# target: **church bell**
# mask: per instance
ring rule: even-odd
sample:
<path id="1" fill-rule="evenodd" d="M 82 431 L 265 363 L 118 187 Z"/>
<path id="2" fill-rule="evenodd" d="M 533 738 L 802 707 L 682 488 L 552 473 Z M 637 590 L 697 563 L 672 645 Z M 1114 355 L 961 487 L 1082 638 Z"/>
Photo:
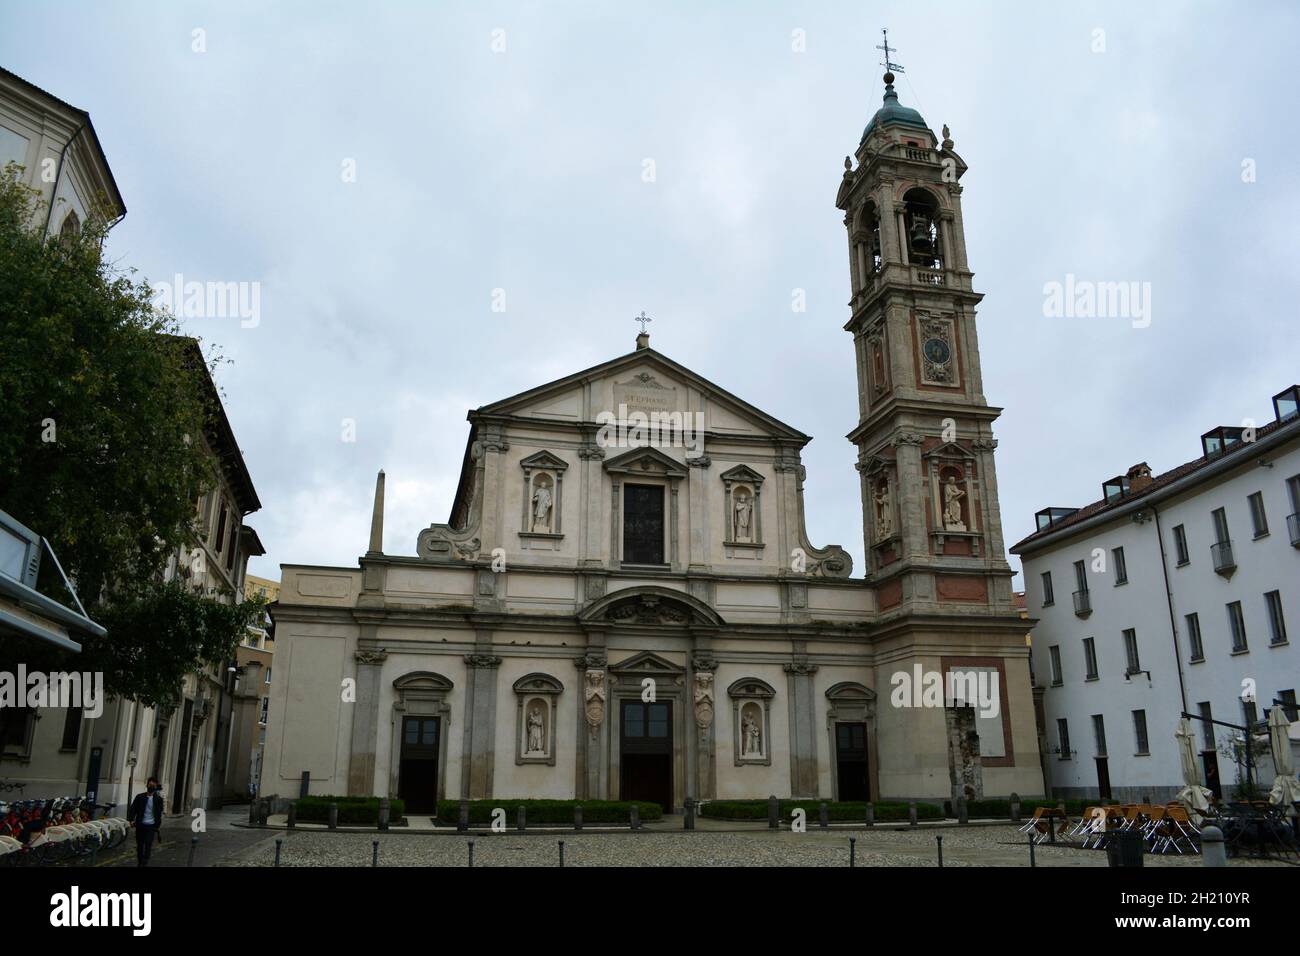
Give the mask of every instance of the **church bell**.
<path id="1" fill-rule="evenodd" d="M 919 215 L 914 217 L 910 239 L 911 250 L 918 253 L 928 254 L 932 253 L 932 245 L 929 220 Z"/>

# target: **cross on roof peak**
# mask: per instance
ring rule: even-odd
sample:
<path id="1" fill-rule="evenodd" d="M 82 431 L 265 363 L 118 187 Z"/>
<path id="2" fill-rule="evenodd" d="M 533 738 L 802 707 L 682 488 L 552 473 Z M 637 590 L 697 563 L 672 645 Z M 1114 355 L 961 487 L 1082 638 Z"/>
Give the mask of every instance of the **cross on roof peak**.
<path id="1" fill-rule="evenodd" d="M 643 309 L 640 314 L 634 317 L 634 321 L 641 323 L 641 334 L 647 334 L 646 329 L 646 323 L 653 321 L 651 317 L 647 316 Z"/>
<path id="2" fill-rule="evenodd" d="M 890 58 L 890 53 L 897 52 L 897 48 L 890 47 L 888 43 L 887 28 L 883 28 L 882 33 L 884 40 L 883 44 L 875 47 L 884 51 L 885 59 L 881 64 L 885 66 L 887 73 L 900 73 L 904 72 L 903 66 L 892 62 Z"/>

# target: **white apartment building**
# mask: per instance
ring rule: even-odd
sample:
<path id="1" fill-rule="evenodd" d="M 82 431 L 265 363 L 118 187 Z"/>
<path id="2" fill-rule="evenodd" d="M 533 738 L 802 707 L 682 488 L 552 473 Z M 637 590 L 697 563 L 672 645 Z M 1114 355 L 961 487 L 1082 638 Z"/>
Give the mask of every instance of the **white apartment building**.
<path id="1" fill-rule="evenodd" d="M 1103 498 L 1083 508 L 1047 508 L 1037 514 L 1037 530 L 1010 549 L 1022 558 L 1029 614 L 1036 619 L 1032 649 L 1036 682 L 1043 686 L 1049 786 L 1057 797 L 1171 798 L 1183 785 L 1174 729 L 1186 712 L 1198 736 L 1203 784 L 1230 800 L 1247 774 L 1244 726 L 1258 727 L 1274 705 L 1283 706 L 1292 723 L 1293 752 L 1300 738 L 1295 699 L 1300 680 L 1300 390 L 1295 385 L 1273 397 L 1275 420 L 1257 428 L 1218 427 L 1202 436 L 1202 457 L 1154 477 L 1145 462 L 1103 484 Z M 1265 738 L 1258 738 L 1249 773 L 1266 792 L 1274 776 Z"/>

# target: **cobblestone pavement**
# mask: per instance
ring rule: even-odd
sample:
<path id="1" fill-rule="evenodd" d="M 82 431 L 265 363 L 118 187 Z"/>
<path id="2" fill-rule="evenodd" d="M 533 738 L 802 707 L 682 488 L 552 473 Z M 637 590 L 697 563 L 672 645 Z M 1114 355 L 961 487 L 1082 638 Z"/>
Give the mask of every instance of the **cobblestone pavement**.
<path id="1" fill-rule="evenodd" d="M 1027 840 L 1011 826 L 984 826 L 940 831 L 852 830 L 809 831 L 804 833 L 758 831 L 738 832 L 703 831 L 584 834 L 527 832 L 475 833 L 468 835 L 341 833 L 280 831 L 271 838 L 239 852 L 217 865 L 262 866 L 273 864 L 276 836 L 282 838 L 281 866 L 370 866 L 373 840 L 379 839 L 379 863 L 386 866 L 467 866 L 469 839 L 474 839 L 474 866 L 558 866 L 558 840 L 564 840 L 565 866 L 849 866 L 850 837 L 856 838 L 856 863 L 860 866 L 937 866 L 937 836 L 943 836 L 944 866 L 1029 866 Z M 1107 866 L 1105 852 L 1045 846 L 1035 850 L 1037 866 Z M 1200 857 L 1147 856 L 1147 866 L 1201 866 Z M 1259 865 L 1248 861 L 1230 861 L 1230 865 Z"/>

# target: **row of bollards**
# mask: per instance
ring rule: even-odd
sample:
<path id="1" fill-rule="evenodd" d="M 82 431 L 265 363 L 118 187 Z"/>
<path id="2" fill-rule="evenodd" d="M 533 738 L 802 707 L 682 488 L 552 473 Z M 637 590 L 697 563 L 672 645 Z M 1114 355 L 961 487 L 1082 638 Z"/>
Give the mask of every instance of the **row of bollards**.
<path id="1" fill-rule="evenodd" d="M 457 830 L 464 833 L 470 829 L 470 809 L 468 800 L 460 800 L 458 808 Z M 527 816 L 526 807 L 522 804 L 517 807 L 515 824 L 518 831 L 525 831 L 527 827 Z M 583 830 L 585 825 L 583 809 L 579 804 L 573 807 L 573 828 L 578 831 Z M 629 821 L 631 829 L 638 831 L 641 827 L 639 807 L 634 805 L 629 808 Z M 694 802 L 687 800 L 688 824 L 685 829 L 694 829 Z M 386 801 L 381 801 L 381 829 L 387 829 L 386 820 Z"/>

